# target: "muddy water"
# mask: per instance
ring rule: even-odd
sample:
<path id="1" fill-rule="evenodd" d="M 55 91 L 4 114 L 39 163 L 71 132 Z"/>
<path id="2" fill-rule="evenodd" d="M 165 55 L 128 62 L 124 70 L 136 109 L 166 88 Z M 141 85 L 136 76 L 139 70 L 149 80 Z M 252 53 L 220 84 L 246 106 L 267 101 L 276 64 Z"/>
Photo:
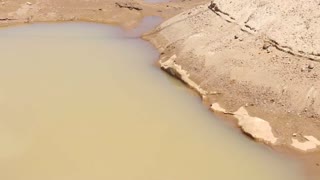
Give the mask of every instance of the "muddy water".
<path id="1" fill-rule="evenodd" d="M 268 149 L 249 140 L 229 127 L 220 120 L 213 117 L 211 113 L 201 105 L 199 98 L 192 95 L 188 89 L 159 70 L 154 64 L 158 56 L 157 52 L 147 43 L 139 39 L 125 38 L 126 33 L 117 28 L 101 25 L 82 23 L 73 23 L 69 24 L 39 24 L 0 30 L 0 47 L 1 51 L 0 70 L 0 180 L 7 180 L 143 180 L 301 180 L 297 165 L 293 162 L 273 153 Z"/>

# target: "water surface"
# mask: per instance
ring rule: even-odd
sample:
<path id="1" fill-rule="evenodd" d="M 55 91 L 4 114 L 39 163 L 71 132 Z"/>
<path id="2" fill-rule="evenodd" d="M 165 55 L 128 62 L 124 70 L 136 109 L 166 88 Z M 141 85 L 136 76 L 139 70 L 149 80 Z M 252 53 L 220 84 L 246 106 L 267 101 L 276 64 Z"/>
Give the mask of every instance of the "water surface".
<path id="1" fill-rule="evenodd" d="M 123 37 L 126 33 L 115 27 L 86 23 L 71 23 L 67 24 L 37 24 L 0 30 L 0 47 L 1 51 L 0 72 L 0 180 L 161 180 L 302 180 L 295 162 L 275 154 L 268 149 L 249 140 L 229 127 L 222 121 L 213 117 L 211 113 L 201 105 L 199 98 L 191 95 L 190 90 L 167 76 L 154 65 L 158 56 L 157 52 L 147 43 L 139 39 Z"/>

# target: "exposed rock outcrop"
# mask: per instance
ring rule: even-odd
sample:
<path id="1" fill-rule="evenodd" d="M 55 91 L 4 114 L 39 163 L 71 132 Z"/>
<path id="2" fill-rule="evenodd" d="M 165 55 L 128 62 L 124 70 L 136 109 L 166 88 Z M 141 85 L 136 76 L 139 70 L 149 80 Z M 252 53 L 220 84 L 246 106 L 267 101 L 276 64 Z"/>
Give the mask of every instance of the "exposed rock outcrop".
<path id="1" fill-rule="evenodd" d="M 247 111 L 244 107 L 240 107 L 237 111 L 233 112 L 228 112 L 217 103 L 213 103 L 210 108 L 215 112 L 221 112 L 225 114 L 233 115 L 238 121 L 238 125 L 242 130 L 244 133 L 257 140 L 265 143 L 275 145 L 277 141 L 277 139 L 274 135 L 271 128 L 270 124 L 266 121 L 262 119 L 255 117 L 250 116 Z"/>
<path id="2" fill-rule="evenodd" d="M 297 149 L 303 151 L 309 151 L 314 150 L 318 147 L 316 146 L 320 146 L 320 141 L 314 137 L 312 136 L 305 136 L 307 135 L 303 136 L 303 142 L 301 142 L 297 139 L 296 138 L 292 138 L 292 142 L 291 146 L 292 146 Z"/>

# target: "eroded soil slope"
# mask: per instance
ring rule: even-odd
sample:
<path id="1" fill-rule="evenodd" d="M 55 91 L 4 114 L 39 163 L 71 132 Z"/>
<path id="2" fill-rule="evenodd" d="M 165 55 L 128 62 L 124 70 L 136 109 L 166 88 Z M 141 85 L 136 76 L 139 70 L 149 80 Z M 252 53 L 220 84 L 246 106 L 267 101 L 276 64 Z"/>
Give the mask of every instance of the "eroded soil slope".
<path id="1" fill-rule="evenodd" d="M 183 80 L 200 93 L 204 101 L 209 104 L 214 111 L 221 112 L 233 118 L 238 119 L 238 124 L 245 133 L 260 141 L 280 147 L 288 147 L 303 152 L 313 152 L 313 164 L 315 171 L 319 171 L 320 129 L 320 66 L 319 62 L 320 42 L 320 15 L 318 10 L 320 6 L 318 1 L 285 1 L 267 0 L 263 1 L 247 0 L 242 1 L 232 0 L 216 0 L 186 11 L 170 19 L 145 37 L 161 50 L 161 57 L 160 64 L 163 69 Z"/>

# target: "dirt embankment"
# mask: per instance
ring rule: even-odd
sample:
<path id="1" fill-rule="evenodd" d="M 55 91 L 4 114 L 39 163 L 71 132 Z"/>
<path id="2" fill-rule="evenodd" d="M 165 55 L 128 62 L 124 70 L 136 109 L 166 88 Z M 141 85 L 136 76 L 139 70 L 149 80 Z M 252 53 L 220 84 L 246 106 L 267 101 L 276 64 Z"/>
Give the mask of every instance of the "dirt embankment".
<path id="1" fill-rule="evenodd" d="M 219 113 L 223 113 L 230 117 L 238 119 L 238 124 L 245 133 L 258 140 L 277 148 L 290 148 L 298 151 L 301 158 L 309 157 L 308 165 L 315 175 L 320 178 L 320 55 L 320 39 L 319 35 L 320 21 L 319 3 L 315 1 L 301 2 L 292 0 L 286 1 L 267 0 L 263 1 L 246 0 L 242 1 L 232 0 L 215 0 L 188 10 L 168 20 L 152 32 L 143 37 L 152 42 L 161 52 L 160 64 L 163 69 L 182 80 L 200 94 L 205 102 L 210 105 L 212 110 Z"/>
<path id="2" fill-rule="evenodd" d="M 93 0 L 95 1 L 87 0 L 0 0 L 0 26 L 7 26 L 16 24 L 38 22 L 52 22 L 75 21 L 95 22 L 113 24 L 119 25 L 125 28 L 131 28 L 137 25 L 137 24 L 144 16 L 160 16 L 166 19 L 194 6 L 206 2 L 203 0 L 191 0 L 187 2 L 183 0 L 179 0 L 172 3 L 168 3 L 154 4 L 146 3 L 142 0 Z"/>

